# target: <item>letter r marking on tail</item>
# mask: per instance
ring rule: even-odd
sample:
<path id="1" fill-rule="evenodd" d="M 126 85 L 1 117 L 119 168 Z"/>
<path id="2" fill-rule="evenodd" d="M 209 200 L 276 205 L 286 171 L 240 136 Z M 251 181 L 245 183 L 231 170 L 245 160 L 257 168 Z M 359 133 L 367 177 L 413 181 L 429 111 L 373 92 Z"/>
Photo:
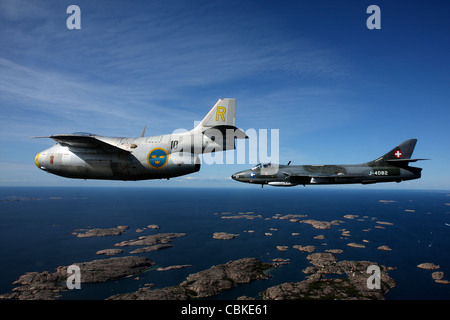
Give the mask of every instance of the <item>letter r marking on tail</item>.
<path id="1" fill-rule="evenodd" d="M 220 115 L 223 122 L 225 122 L 224 113 L 225 115 L 226 109 L 226 108 L 222 106 L 218 106 L 217 109 L 216 117 L 216 121 L 220 120 L 219 119 L 219 115 Z"/>

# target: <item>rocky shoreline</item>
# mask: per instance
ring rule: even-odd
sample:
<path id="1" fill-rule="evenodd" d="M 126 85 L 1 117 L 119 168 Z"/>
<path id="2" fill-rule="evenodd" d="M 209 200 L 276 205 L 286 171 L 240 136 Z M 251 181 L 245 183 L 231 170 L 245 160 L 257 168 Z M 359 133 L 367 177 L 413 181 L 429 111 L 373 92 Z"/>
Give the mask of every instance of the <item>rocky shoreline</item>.
<path id="1" fill-rule="evenodd" d="M 368 289 L 367 282 L 368 275 L 367 270 L 369 266 L 378 264 L 368 261 L 338 261 L 332 253 L 314 253 L 307 256 L 307 260 L 313 265 L 304 269 L 307 279 L 297 283 L 284 283 L 267 289 L 259 294 L 265 300 L 319 299 L 384 299 L 384 295 L 397 284 L 386 272 L 392 269 L 381 265 L 381 289 Z M 274 268 L 287 264 L 289 259 L 276 259 L 271 263 L 265 263 L 255 258 L 243 258 L 238 260 L 230 261 L 225 264 L 213 266 L 206 270 L 191 274 L 182 282 L 176 286 L 154 289 L 149 284 L 135 292 L 119 294 L 106 298 L 110 300 L 180 300 L 208 298 L 241 284 L 249 283 L 255 280 L 270 278 L 269 271 Z M 40 273 L 30 272 L 23 275 L 13 284 L 20 285 L 13 289 L 12 293 L 0 295 L 0 299 L 37 300 L 45 300 L 61 298 L 60 292 L 67 291 L 66 281 L 68 277 L 67 270 L 68 266 L 60 266 L 52 273 L 45 271 Z M 82 272 L 81 283 L 100 283 L 142 273 L 155 266 L 153 261 L 146 257 L 128 256 L 119 258 L 112 258 L 79 263 L 75 263 Z M 192 265 L 176 265 L 163 268 L 159 267 L 156 271 L 164 271 L 185 268 Z M 443 274 L 437 273 L 432 275 L 437 281 L 441 281 Z"/>
<path id="2" fill-rule="evenodd" d="M 296 283 L 284 283 L 267 289 L 261 293 L 264 299 L 275 300 L 293 300 L 298 299 L 321 300 L 325 299 L 366 300 L 371 299 L 384 300 L 384 295 L 397 284 L 395 282 L 386 272 L 393 269 L 380 265 L 381 275 L 381 289 L 369 289 L 367 285 L 368 276 L 367 271 L 368 267 L 372 265 L 378 265 L 374 262 L 366 261 L 337 261 L 336 257 L 330 253 L 315 253 L 308 256 L 307 258 L 313 266 L 305 268 L 303 272 L 308 275 L 306 280 Z"/>
<path id="3" fill-rule="evenodd" d="M 258 279 L 265 279 L 269 277 L 265 272 L 274 267 L 273 263 L 264 263 L 254 258 L 244 258 L 238 260 L 227 262 L 226 264 L 214 266 L 206 270 L 191 274 L 181 283 L 177 286 L 168 287 L 159 289 L 143 288 L 135 292 L 115 295 L 107 299 L 110 300 L 182 300 L 204 298 L 214 296 L 220 293 L 221 291 L 230 289 L 240 284 L 248 283 Z"/>
<path id="4" fill-rule="evenodd" d="M 66 282 L 69 276 L 67 272 L 68 266 L 60 266 L 52 273 L 45 271 L 40 273 L 36 272 L 29 272 L 21 276 L 13 284 L 20 286 L 14 288 L 12 293 L 0 295 L 0 299 L 37 300 L 46 300 L 59 298 L 62 291 L 67 291 L 67 286 Z M 155 263 L 147 257 L 127 256 L 128 257 L 112 258 L 72 264 L 79 267 L 82 271 L 81 284 L 86 283 L 99 283 L 122 278 L 141 273 L 154 266 Z"/>

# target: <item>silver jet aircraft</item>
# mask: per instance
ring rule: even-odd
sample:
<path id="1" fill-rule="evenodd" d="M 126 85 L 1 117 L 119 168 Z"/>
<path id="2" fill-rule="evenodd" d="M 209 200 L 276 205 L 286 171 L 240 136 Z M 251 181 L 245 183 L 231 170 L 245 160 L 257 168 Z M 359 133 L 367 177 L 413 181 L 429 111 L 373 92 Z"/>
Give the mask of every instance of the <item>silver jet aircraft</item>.
<path id="1" fill-rule="evenodd" d="M 281 186 L 285 187 L 312 184 L 351 184 L 355 183 L 368 184 L 383 182 L 400 182 L 406 180 L 417 179 L 421 177 L 421 168 L 413 167 L 409 166 L 409 163 L 424 159 L 411 159 L 412 154 L 418 139 L 410 139 L 402 143 L 384 155 L 375 160 L 363 164 L 347 165 L 300 165 L 290 166 L 290 161 L 287 165 L 269 164 L 259 164 L 249 170 L 241 171 L 232 175 L 232 179 L 242 182 L 257 184 L 275 186 Z"/>
<path id="2" fill-rule="evenodd" d="M 236 99 L 219 99 L 203 120 L 191 131 L 154 136 L 144 137 L 145 129 L 139 138 L 108 137 L 86 133 L 60 134 L 37 138 L 51 138 L 57 142 L 54 146 L 37 154 L 35 158 L 35 163 L 37 167 L 47 172 L 68 178 L 122 180 L 138 180 L 170 178 L 184 175 L 200 171 L 200 161 L 198 154 L 235 149 L 235 138 L 247 138 L 244 132 L 235 127 L 235 119 Z"/>

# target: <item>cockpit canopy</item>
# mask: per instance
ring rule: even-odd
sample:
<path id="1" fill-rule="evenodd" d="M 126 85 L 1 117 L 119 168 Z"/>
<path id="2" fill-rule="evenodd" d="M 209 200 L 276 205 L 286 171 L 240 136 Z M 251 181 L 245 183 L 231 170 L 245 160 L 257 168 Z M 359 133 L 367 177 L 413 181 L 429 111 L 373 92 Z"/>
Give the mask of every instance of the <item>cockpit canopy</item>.
<path id="1" fill-rule="evenodd" d="M 263 163 L 265 164 L 260 163 L 258 164 L 252 168 L 250 169 L 254 171 L 255 170 L 263 168 L 271 168 L 276 166 L 275 164 L 269 163 Z"/>

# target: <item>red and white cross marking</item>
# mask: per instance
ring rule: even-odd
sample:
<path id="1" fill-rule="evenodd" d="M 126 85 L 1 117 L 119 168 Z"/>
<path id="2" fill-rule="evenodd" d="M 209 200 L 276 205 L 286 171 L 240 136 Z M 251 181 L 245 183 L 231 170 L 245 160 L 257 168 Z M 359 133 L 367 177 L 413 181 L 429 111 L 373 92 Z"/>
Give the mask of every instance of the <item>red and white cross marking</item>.
<path id="1" fill-rule="evenodd" d="M 395 157 L 397 158 L 401 158 L 403 154 L 402 153 L 400 150 L 397 150 L 394 154 Z"/>

